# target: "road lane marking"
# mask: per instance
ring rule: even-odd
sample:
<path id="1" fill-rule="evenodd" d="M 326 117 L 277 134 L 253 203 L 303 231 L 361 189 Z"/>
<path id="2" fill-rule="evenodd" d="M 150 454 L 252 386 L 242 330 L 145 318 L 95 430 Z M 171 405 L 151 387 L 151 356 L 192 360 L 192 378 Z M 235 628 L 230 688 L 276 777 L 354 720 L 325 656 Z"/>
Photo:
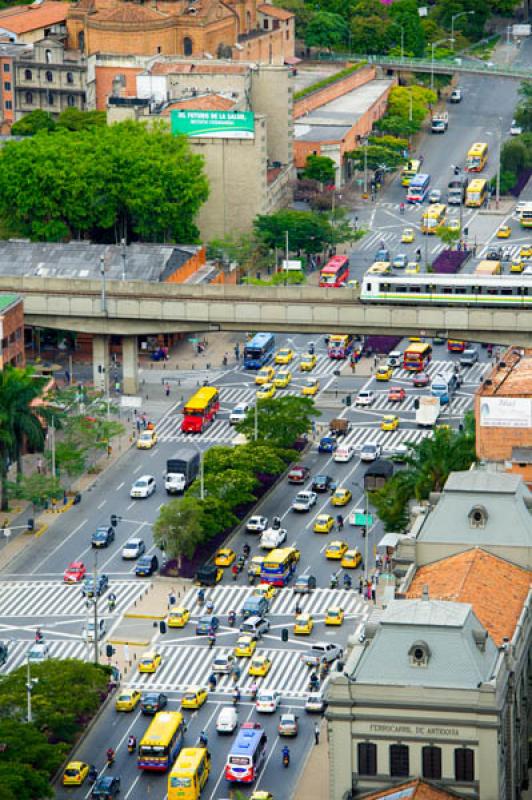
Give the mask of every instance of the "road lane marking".
<path id="1" fill-rule="evenodd" d="M 102 509 L 105 504 L 106 504 L 107 500 L 105 498 L 97 507 L 98 510 Z"/>
<path id="2" fill-rule="evenodd" d="M 36 571 L 40 571 L 41 564 L 43 564 L 57 552 L 64 547 L 65 543 L 69 541 L 88 521 L 87 517 L 77 526 L 67 538 L 62 540 L 53 551 L 49 554 L 40 562 L 36 566 L 29 574 L 34 575 Z"/>
<path id="3" fill-rule="evenodd" d="M 125 482 L 122 482 L 117 486 L 115 491 L 119 491 L 123 487 Z"/>

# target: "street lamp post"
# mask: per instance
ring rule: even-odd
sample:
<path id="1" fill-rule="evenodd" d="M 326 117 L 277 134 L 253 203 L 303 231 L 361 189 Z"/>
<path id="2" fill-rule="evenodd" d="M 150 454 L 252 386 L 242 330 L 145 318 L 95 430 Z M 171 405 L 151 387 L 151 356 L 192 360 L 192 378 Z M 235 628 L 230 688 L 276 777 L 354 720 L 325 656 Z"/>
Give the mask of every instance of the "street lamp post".
<path id="1" fill-rule="evenodd" d="M 401 60 L 405 59 L 404 58 L 404 26 L 400 25 L 401 33 L 401 51 L 400 49 Z"/>
<path id="2" fill-rule="evenodd" d="M 26 681 L 27 701 L 27 723 L 29 724 L 33 722 L 32 715 L 32 695 L 33 687 L 38 681 L 38 679 L 31 679 L 31 673 L 30 662 L 27 658 L 27 677 Z"/>
<path id="3" fill-rule="evenodd" d="M 102 313 L 106 314 L 107 312 L 106 283 L 105 270 L 105 262 L 104 257 L 102 254 L 100 257 L 100 274 L 102 283 L 101 288 L 101 309 Z"/>
<path id="4" fill-rule="evenodd" d="M 456 14 L 452 15 L 451 20 L 451 48 L 454 52 L 454 45 L 455 41 L 454 36 L 454 26 L 455 20 L 462 16 L 471 15 L 475 13 L 472 9 L 468 11 L 463 11 Z"/>
<path id="5" fill-rule="evenodd" d="M 367 140 L 363 142 L 364 150 L 364 194 L 367 195 L 368 187 L 368 178 L 367 155 Z"/>
<path id="6" fill-rule="evenodd" d="M 354 486 L 362 491 L 364 496 L 364 578 L 367 583 L 369 570 L 368 568 L 369 548 L 369 501 L 368 494 L 364 486 L 359 484 L 358 482 L 354 482 Z"/>

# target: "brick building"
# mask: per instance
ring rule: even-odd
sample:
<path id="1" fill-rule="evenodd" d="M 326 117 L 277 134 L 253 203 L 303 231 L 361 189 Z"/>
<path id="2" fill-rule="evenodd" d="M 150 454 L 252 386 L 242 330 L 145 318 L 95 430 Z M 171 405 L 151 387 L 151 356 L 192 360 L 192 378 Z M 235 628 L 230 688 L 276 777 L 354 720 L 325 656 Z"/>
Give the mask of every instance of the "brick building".
<path id="1" fill-rule="evenodd" d="M 511 346 L 501 357 L 479 387 L 475 396 L 476 442 L 478 458 L 488 461 L 496 462 L 509 471 L 522 475 L 527 483 L 532 483 L 532 349 L 522 349 Z"/>
<path id="2" fill-rule="evenodd" d="M 19 366 L 24 366 L 25 362 L 24 337 L 24 320 L 23 301 L 19 296 L 12 294 L 0 294 L 0 369 L 9 364 Z"/>
<path id="3" fill-rule="evenodd" d="M 19 43 L 32 44 L 49 35 L 62 39 L 66 36 L 66 19 L 70 4 L 56 0 L 44 0 L 44 2 L 27 5 L 14 6 L 0 11 L 0 41 L 9 41 L 13 43 Z"/>

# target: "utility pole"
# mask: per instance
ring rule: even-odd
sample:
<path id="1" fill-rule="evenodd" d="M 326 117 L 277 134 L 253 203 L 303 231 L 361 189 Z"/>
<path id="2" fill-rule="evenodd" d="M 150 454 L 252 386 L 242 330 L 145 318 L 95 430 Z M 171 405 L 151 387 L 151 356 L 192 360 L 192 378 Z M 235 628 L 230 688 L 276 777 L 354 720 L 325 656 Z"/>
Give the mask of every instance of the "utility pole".
<path id="1" fill-rule="evenodd" d="M 55 478 L 56 476 L 56 464 L 55 441 L 55 422 L 53 414 L 51 418 L 50 429 L 50 437 L 51 457 L 51 461 L 52 477 Z"/>
<path id="2" fill-rule="evenodd" d="M 498 159 L 497 163 L 496 184 L 496 197 L 495 201 L 496 209 L 499 210 L 500 196 L 500 186 L 501 164 L 502 135 L 502 119 L 500 116 L 498 119 Z"/>
<path id="3" fill-rule="evenodd" d="M 254 441 L 258 441 L 258 406 L 257 402 L 255 402 L 254 409 Z"/>
<path id="4" fill-rule="evenodd" d="M 121 248 L 122 270 L 122 280 L 125 281 L 126 279 L 127 254 L 126 246 L 126 242 L 125 238 L 121 238 Z"/>
<path id="5" fill-rule="evenodd" d="M 101 288 L 101 310 L 103 314 L 107 314 L 107 308 L 106 287 L 105 266 L 105 262 L 104 257 L 102 254 L 100 257 L 100 274 L 102 283 Z"/>
<path id="6" fill-rule="evenodd" d="M 200 498 L 202 501 L 205 499 L 204 480 L 204 463 L 203 452 L 198 448 L 200 455 Z"/>
<path id="7" fill-rule="evenodd" d="M 94 663 L 99 665 L 99 642 L 98 619 L 98 590 L 97 581 L 98 577 L 97 570 L 97 548 L 94 549 L 93 574 L 94 583 L 93 610 L 94 632 Z"/>
<path id="8" fill-rule="evenodd" d="M 27 697 L 27 722 L 28 724 L 32 723 L 32 700 L 31 695 L 33 686 L 31 676 L 30 663 L 28 658 L 27 661 L 27 679 L 26 683 Z"/>
<path id="9" fill-rule="evenodd" d="M 288 269 L 289 253 L 289 235 L 288 231 L 289 230 L 285 231 L 285 251 L 286 269 Z"/>
<path id="10" fill-rule="evenodd" d="M 364 145 L 364 194 L 367 195 L 368 189 L 368 179 L 367 156 L 367 140 Z"/>
<path id="11" fill-rule="evenodd" d="M 369 509 L 368 494 L 364 486 L 365 508 L 365 537 L 364 560 L 364 570 L 365 580 L 367 583 L 368 577 L 368 567 L 369 545 L 368 541 L 369 537 Z"/>

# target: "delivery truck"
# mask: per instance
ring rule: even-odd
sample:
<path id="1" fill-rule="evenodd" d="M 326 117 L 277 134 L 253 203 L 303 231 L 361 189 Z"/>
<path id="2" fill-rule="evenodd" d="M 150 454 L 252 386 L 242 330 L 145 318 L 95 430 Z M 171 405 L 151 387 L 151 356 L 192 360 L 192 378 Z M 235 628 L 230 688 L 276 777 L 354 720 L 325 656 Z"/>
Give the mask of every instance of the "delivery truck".
<path id="1" fill-rule="evenodd" d="M 166 471 L 164 478 L 165 482 L 165 489 L 168 494 L 178 494 L 183 493 L 188 486 L 193 482 L 199 473 L 200 465 L 200 454 L 198 450 L 191 448 L 183 448 L 174 456 L 167 460 Z"/>
<path id="2" fill-rule="evenodd" d="M 416 426 L 425 428 L 434 426 L 439 416 L 441 407 L 439 397 L 433 396 L 421 396 L 420 398 L 416 398 Z"/>
<path id="3" fill-rule="evenodd" d="M 431 129 L 432 133 L 444 133 L 448 128 L 448 115 L 447 111 L 442 113 L 437 113 L 432 116 L 431 125 Z"/>

